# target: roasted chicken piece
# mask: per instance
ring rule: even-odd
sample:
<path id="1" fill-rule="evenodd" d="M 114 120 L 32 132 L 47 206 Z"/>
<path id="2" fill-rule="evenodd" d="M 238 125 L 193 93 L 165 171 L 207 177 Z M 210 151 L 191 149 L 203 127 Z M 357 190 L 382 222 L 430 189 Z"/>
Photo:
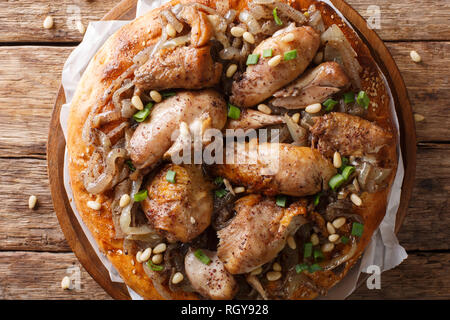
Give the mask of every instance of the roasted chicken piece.
<path id="1" fill-rule="evenodd" d="M 291 84 L 275 93 L 271 103 L 275 106 L 290 109 L 300 109 L 314 103 L 321 103 L 333 95 L 350 85 L 350 80 L 345 73 L 342 67 L 337 62 L 325 62 L 305 74 Z"/>
<path id="2" fill-rule="evenodd" d="M 210 224 L 213 210 L 213 203 L 212 190 L 213 186 L 204 179 L 202 170 L 200 166 L 192 165 L 184 165 L 180 166 L 172 164 L 168 164 L 147 184 L 148 198 L 141 203 L 143 211 L 144 211 L 152 227 L 160 232 L 171 242 L 179 241 L 184 242 L 188 242 L 200 235 Z M 169 182 L 167 176 L 169 171 L 175 172 L 175 183 Z"/>
<path id="3" fill-rule="evenodd" d="M 191 248 L 185 256 L 185 272 L 193 288 L 204 297 L 216 300 L 229 300 L 234 297 L 238 290 L 238 285 L 233 276 L 225 269 L 223 264 L 219 259 L 216 252 L 205 250 L 201 250 L 203 254 L 207 256 L 211 260 L 209 264 L 205 264 L 196 257 L 193 250 Z"/>
<path id="4" fill-rule="evenodd" d="M 251 129 L 256 129 L 271 125 L 280 124 L 284 123 L 283 117 L 278 115 L 270 115 L 251 109 L 245 109 L 241 111 L 240 119 L 234 120 L 229 120 L 226 125 L 224 129 L 231 129 L 235 130 L 240 129 L 246 130 Z"/>
<path id="5" fill-rule="evenodd" d="M 275 258 L 280 251 L 284 248 L 288 236 L 296 232 L 299 227 L 307 222 L 305 217 L 306 213 L 306 209 L 304 203 L 296 202 L 285 208 L 278 206 L 274 198 L 266 198 L 260 195 L 253 194 L 239 199 L 235 204 L 236 215 L 228 226 L 218 231 L 219 242 L 218 251 L 218 255 L 228 271 L 233 274 L 247 273 Z"/>
<path id="6" fill-rule="evenodd" d="M 230 154 L 234 154 L 234 159 L 228 156 L 224 164 L 218 164 L 211 167 L 213 175 L 225 177 L 234 185 L 245 186 L 248 192 L 261 193 L 268 195 L 284 194 L 294 196 L 301 196 L 312 195 L 324 189 L 328 189 L 328 181 L 336 174 L 336 170 L 333 166 L 331 162 L 324 158 L 318 151 L 305 147 L 300 147 L 289 144 L 277 143 L 265 143 L 257 145 L 250 143 L 240 143 L 234 144 L 233 148 L 228 146 L 231 150 Z"/>
<path id="7" fill-rule="evenodd" d="M 179 46 L 174 48 L 162 49 L 156 53 L 143 65 L 135 71 L 134 85 L 141 90 L 160 90 L 173 88 L 192 89 L 199 89 L 213 87 L 219 83 L 222 71 L 222 64 L 214 61 L 211 55 L 211 46 L 208 45 L 198 48 L 191 46 Z"/>
<path id="8" fill-rule="evenodd" d="M 175 96 L 167 99 L 156 105 L 149 118 L 138 126 L 130 141 L 130 148 L 129 153 L 134 164 L 138 169 L 155 166 L 174 143 L 173 138 L 177 138 L 177 131 L 180 127 L 181 123 L 185 123 L 191 131 L 201 133 L 208 128 L 215 128 L 220 130 L 225 126 L 227 119 L 227 108 L 226 103 L 220 94 L 212 90 L 204 90 L 193 92 L 180 92 Z"/>
<path id="9" fill-rule="evenodd" d="M 312 60 L 319 47 L 320 41 L 319 35 L 310 27 L 301 27 L 291 28 L 275 36 L 265 40 L 258 45 L 252 53 L 259 56 L 259 62 L 255 65 L 249 65 L 244 74 L 233 83 L 231 101 L 232 103 L 242 107 L 250 107 L 254 106 L 273 95 L 276 91 L 288 84 L 302 74 Z M 284 57 L 285 53 L 296 50 L 296 57 L 288 61 L 282 60 L 277 66 L 273 67 L 268 65 L 269 58 L 263 58 L 263 51 L 267 49 L 273 51 L 273 57 L 280 55 Z M 292 41 L 285 41 L 287 34 L 293 34 L 294 38 Z"/>
<path id="10" fill-rule="evenodd" d="M 392 142 L 393 137 L 391 133 L 383 129 L 374 123 L 356 116 L 343 113 L 330 113 L 318 119 L 314 125 L 310 130 L 313 137 L 313 144 L 317 143 L 318 150 L 324 155 L 331 158 L 336 150 L 343 156 L 361 156 L 371 154 L 375 154 L 385 145 Z"/>

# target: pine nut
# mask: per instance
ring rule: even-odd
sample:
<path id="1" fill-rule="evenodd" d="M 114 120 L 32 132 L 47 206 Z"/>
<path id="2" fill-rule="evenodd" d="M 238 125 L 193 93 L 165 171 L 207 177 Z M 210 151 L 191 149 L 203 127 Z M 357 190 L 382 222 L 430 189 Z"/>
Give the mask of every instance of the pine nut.
<path id="1" fill-rule="evenodd" d="M 137 262 L 139 263 L 143 262 L 141 260 L 142 251 L 139 251 L 137 252 L 135 257 Z"/>
<path id="2" fill-rule="evenodd" d="M 276 55 L 278 56 L 275 56 L 268 61 L 268 65 L 271 67 L 275 67 L 279 65 L 281 62 L 283 58 L 281 55 Z"/>
<path id="3" fill-rule="evenodd" d="M 43 22 L 43 27 L 46 29 L 50 29 L 52 28 L 54 24 L 53 19 L 51 16 L 47 16 Z"/>
<path id="4" fill-rule="evenodd" d="M 226 72 L 226 76 L 229 78 L 233 77 L 233 76 L 237 70 L 237 68 L 238 68 L 236 64 L 231 64 L 228 68 Z"/>
<path id="5" fill-rule="evenodd" d="M 190 220 L 191 224 L 195 224 L 196 222 L 195 218 L 194 217 L 190 217 Z"/>
<path id="6" fill-rule="evenodd" d="M 360 197 L 359 196 L 355 194 L 351 194 L 350 198 L 354 205 L 355 204 L 356 206 L 360 206 L 362 205 L 362 201 Z"/>
<path id="7" fill-rule="evenodd" d="M 425 118 L 423 115 L 419 114 L 415 113 L 417 114 L 414 114 L 414 118 L 416 122 L 420 122 L 424 120 Z"/>
<path id="8" fill-rule="evenodd" d="M 150 96 L 154 102 L 158 103 L 162 101 L 162 97 L 160 93 L 157 91 L 153 90 L 150 92 Z"/>
<path id="9" fill-rule="evenodd" d="M 255 39 L 253 35 L 249 32 L 245 32 L 243 35 L 243 39 L 247 42 L 251 44 L 254 44 L 255 43 Z"/>
<path id="10" fill-rule="evenodd" d="M 281 41 L 286 42 L 292 42 L 295 38 L 294 34 L 293 33 L 289 33 L 285 35 L 281 38 Z"/>
<path id="11" fill-rule="evenodd" d="M 326 244 L 322 245 L 322 252 L 326 252 L 324 253 L 331 252 L 334 248 L 334 244 L 332 243 L 324 243 Z"/>
<path id="12" fill-rule="evenodd" d="M 258 106 L 258 110 L 263 113 L 270 115 L 272 112 L 272 111 L 267 105 L 263 104 L 259 104 Z"/>
<path id="13" fill-rule="evenodd" d="M 293 250 L 295 250 L 297 247 L 295 240 L 293 236 L 289 236 L 287 239 L 287 243 L 289 247 Z"/>
<path id="14" fill-rule="evenodd" d="M 95 201 L 89 201 L 88 200 L 87 205 L 90 209 L 98 211 L 99 209 L 100 211 L 101 205 L 101 204 Z"/>
<path id="15" fill-rule="evenodd" d="M 126 207 L 131 201 L 131 199 L 129 195 L 127 194 L 123 194 L 120 199 L 119 206 L 122 208 Z"/>
<path id="16" fill-rule="evenodd" d="M 342 161 L 340 153 L 336 151 L 334 154 L 333 159 L 333 164 L 335 168 L 340 168 L 342 165 Z"/>
<path id="17" fill-rule="evenodd" d="M 176 273 L 175 273 L 172 279 L 172 282 L 173 284 L 177 284 L 183 281 L 184 277 L 182 273 L 178 272 Z"/>
<path id="18" fill-rule="evenodd" d="M 344 217 L 340 217 L 336 219 L 332 222 L 333 226 L 337 229 L 341 228 L 346 222 L 346 218 Z"/>
<path id="19" fill-rule="evenodd" d="M 292 116 L 292 120 L 296 123 L 298 124 L 300 120 L 300 113 L 296 113 Z"/>
<path id="20" fill-rule="evenodd" d="M 84 35 L 86 31 L 86 29 L 82 22 L 81 21 L 77 21 L 76 25 L 77 29 L 80 33 L 80 34 Z"/>
<path id="21" fill-rule="evenodd" d="M 262 267 L 259 267 L 250 272 L 250 276 L 251 275 L 255 276 L 261 274 L 262 272 Z"/>
<path id="22" fill-rule="evenodd" d="M 314 58 L 314 60 L 313 60 L 316 65 L 319 65 L 323 60 L 323 52 L 321 51 L 319 52 L 318 52 Z"/>
<path id="23" fill-rule="evenodd" d="M 157 254 L 152 257 L 152 261 L 154 264 L 158 264 L 162 263 L 163 259 L 163 255 L 161 254 Z"/>
<path id="24" fill-rule="evenodd" d="M 338 234 L 333 234 L 329 236 L 328 239 L 329 241 L 333 243 L 335 242 L 340 238 Z"/>
<path id="25" fill-rule="evenodd" d="M 133 96 L 131 102 L 134 107 L 138 110 L 143 110 L 144 107 L 142 101 L 139 96 Z"/>
<path id="26" fill-rule="evenodd" d="M 246 31 L 244 31 L 246 30 L 240 27 L 232 27 L 230 31 L 233 36 L 236 37 L 242 37 Z"/>
<path id="27" fill-rule="evenodd" d="M 317 234 L 315 233 L 311 235 L 310 240 L 310 241 L 314 246 L 319 244 L 319 239 Z"/>
<path id="28" fill-rule="evenodd" d="M 417 63 L 421 62 L 421 60 L 422 60 L 420 55 L 419 55 L 417 51 L 414 50 L 410 52 L 410 56 L 413 61 Z"/>
<path id="29" fill-rule="evenodd" d="M 282 275 L 281 272 L 273 271 L 269 271 L 271 272 L 267 272 L 266 276 L 267 280 L 271 281 L 275 281 L 281 278 Z"/>
<path id="30" fill-rule="evenodd" d="M 70 289 L 71 281 L 71 279 L 67 276 L 66 276 L 62 279 L 61 284 L 61 288 L 64 290 Z"/>
<path id="31" fill-rule="evenodd" d="M 153 253 L 157 254 L 162 253 L 167 249 L 167 245 L 165 243 L 161 243 L 159 244 L 153 249 Z"/>
<path id="32" fill-rule="evenodd" d="M 353 186 L 354 186 L 357 192 L 361 191 L 360 190 L 360 186 L 358 181 L 357 178 L 354 178 L 353 182 Z"/>
<path id="33" fill-rule="evenodd" d="M 142 253 L 140 257 L 140 260 L 143 262 L 145 262 L 149 260 L 152 252 L 152 249 L 150 248 L 146 248 L 148 249 L 145 249 Z"/>
<path id="34" fill-rule="evenodd" d="M 28 200 L 28 205 L 29 209 L 34 209 L 36 205 L 37 201 L 37 197 L 35 195 L 31 195 Z"/>
<path id="35" fill-rule="evenodd" d="M 236 187 L 235 189 L 234 187 L 234 192 L 237 194 L 245 192 L 245 188 L 243 187 Z"/>
<path id="36" fill-rule="evenodd" d="M 335 234 L 336 232 L 336 231 L 333 225 L 331 224 L 333 223 L 327 222 L 327 225 L 326 225 L 328 233 L 331 234 Z"/>
<path id="37" fill-rule="evenodd" d="M 280 264 L 276 262 L 275 262 L 272 267 L 273 270 L 276 271 L 281 272 L 282 268 Z"/>
<path id="38" fill-rule="evenodd" d="M 167 35 L 172 38 L 176 36 L 177 33 L 175 29 L 172 24 L 168 23 L 170 24 L 167 24 L 166 29 Z"/>
<path id="39" fill-rule="evenodd" d="M 317 103 L 310 105 L 305 108 L 305 111 L 312 114 L 320 112 L 322 107 L 320 103 Z"/>

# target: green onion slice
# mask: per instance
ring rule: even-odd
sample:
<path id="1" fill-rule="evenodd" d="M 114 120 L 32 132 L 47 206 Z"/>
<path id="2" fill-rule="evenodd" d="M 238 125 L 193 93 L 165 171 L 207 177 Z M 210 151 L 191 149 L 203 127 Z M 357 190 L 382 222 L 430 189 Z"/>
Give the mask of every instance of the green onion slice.
<path id="1" fill-rule="evenodd" d="M 136 202 L 140 202 L 145 200 L 146 198 L 147 200 L 148 194 L 147 190 L 142 190 L 140 191 L 134 195 L 134 201 Z"/>
<path id="2" fill-rule="evenodd" d="M 323 193 L 319 193 L 315 195 L 314 198 L 313 202 L 314 206 L 317 206 L 320 202 L 320 198 L 322 194 Z"/>
<path id="3" fill-rule="evenodd" d="M 205 254 L 201 249 L 199 249 L 194 252 L 195 257 L 200 260 L 203 264 L 207 265 L 211 263 L 211 259 L 206 255 Z"/>
<path id="4" fill-rule="evenodd" d="M 133 164 L 131 160 L 127 160 L 126 163 L 131 172 L 134 172 L 136 169 Z"/>
<path id="5" fill-rule="evenodd" d="M 276 199 L 276 204 L 280 207 L 285 207 L 286 205 L 287 197 L 283 195 L 278 195 Z"/>
<path id="6" fill-rule="evenodd" d="M 351 175 L 355 172 L 355 167 L 351 166 L 347 166 L 343 168 L 342 172 L 342 176 L 343 176 L 345 180 L 348 180 Z"/>
<path id="7" fill-rule="evenodd" d="M 146 119 L 149 115 L 153 106 L 153 103 L 149 102 L 144 108 L 143 110 L 139 111 L 133 115 L 134 120 L 139 123 L 145 121 Z"/>
<path id="8" fill-rule="evenodd" d="M 273 49 L 264 49 L 263 52 L 263 56 L 264 58 L 268 58 L 273 56 Z"/>
<path id="9" fill-rule="evenodd" d="M 333 110 L 335 106 L 338 102 L 332 99 L 327 99 L 323 104 L 326 108 L 325 110 L 328 112 Z"/>
<path id="10" fill-rule="evenodd" d="M 370 99 L 365 91 L 360 91 L 358 94 L 357 99 L 358 100 L 356 100 L 358 104 L 366 109 L 368 109 L 370 101 Z"/>
<path id="11" fill-rule="evenodd" d="M 241 110 L 237 107 L 231 104 L 228 104 L 229 109 L 228 110 L 228 117 L 232 119 L 236 120 L 240 118 Z"/>
<path id="12" fill-rule="evenodd" d="M 340 239 L 341 243 L 346 244 L 349 242 L 349 238 L 345 236 L 342 236 Z"/>
<path id="13" fill-rule="evenodd" d="M 305 243 L 304 248 L 304 258 L 307 258 L 312 256 L 313 246 L 313 244 L 311 243 Z"/>
<path id="14" fill-rule="evenodd" d="M 320 265 L 316 263 L 317 264 L 314 264 L 310 266 L 308 271 L 310 272 L 308 273 L 314 273 L 314 272 L 322 270 L 322 269 Z"/>
<path id="15" fill-rule="evenodd" d="M 354 96 L 355 96 L 353 92 L 348 92 L 343 95 L 344 98 L 344 102 L 347 104 L 354 102 L 355 100 Z"/>
<path id="16" fill-rule="evenodd" d="M 349 163 L 349 159 L 345 157 L 342 157 L 341 160 L 342 160 L 342 164 L 340 168 L 340 172 L 342 172 L 342 171 Z"/>
<path id="17" fill-rule="evenodd" d="M 334 191 L 342 185 L 346 180 L 341 174 L 338 174 L 336 175 L 330 179 L 329 184 L 329 185 L 333 191 Z"/>
<path id="18" fill-rule="evenodd" d="M 352 226 L 352 229 L 351 234 L 355 236 L 361 237 L 363 233 L 364 227 L 364 225 L 360 223 L 354 222 Z"/>
<path id="19" fill-rule="evenodd" d="M 162 92 L 161 94 L 163 98 L 168 98 L 174 96 L 176 96 L 177 93 L 175 92 Z"/>
<path id="20" fill-rule="evenodd" d="M 307 271 L 309 268 L 307 264 L 297 264 L 295 267 L 296 273 L 299 274 L 304 271 Z"/>
<path id="21" fill-rule="evenodd" d="M 161 265 L 157 265 L 155 264 L 150 260 L 148 260 L 147 265 L 151 270 L 156 271 L 162 271 L 164 268 L 165 267 Z"/>
<path id="22" fill-rule="evenodd" d="M 319 249 L 315 249 L 314 252 L 314 259 L 317 261 L 322 261 L 324 258 L 324 256 L 321 250 Z"/>
<path id="23" fill-rule="evenodd" d="M 223 184 L 224 180 L 222 177 L 216 177 L 214 181 L 214 185 L 215 184 L 219 186 Z"/>
<path id="24" fill-rule="evenodd" d="M 278 8 L 277 7 L 273 9 L 273 16 L 276 23 L 276 24 L 280 26 L 284 24 L 283 23 L 282 20 L 278 17 L 277 10 Z"/>
<path id="25" fill-rule="evenodd" d="M 256 65 L 258 63 L 260 56 L 259 54 L 249 54 L 247 60 L 246 64 L 249 65 Z"/>
<path id="26" fill-rule="evenodd" d="M 287 61 L 292 60 L 296 58 L 297 58 L 297 51 L 295 48 L 294 50 L 288 51 L 284 53 L 284 60 Z"/>
<path id="27" fill-rule="evenodd" d="M 166 175 L 166 180 L 171 183 L 175 183 L 175 179 L 176 173 L 177 172 L 170 170 L 169 169 Z"/>
<path id="28" fill-rule="evenodd" d="M 224 189 L 219 189 L 215 191 L 215 193 L 216 197 L 221 198 L 223 198 L 228 192 Z"/>

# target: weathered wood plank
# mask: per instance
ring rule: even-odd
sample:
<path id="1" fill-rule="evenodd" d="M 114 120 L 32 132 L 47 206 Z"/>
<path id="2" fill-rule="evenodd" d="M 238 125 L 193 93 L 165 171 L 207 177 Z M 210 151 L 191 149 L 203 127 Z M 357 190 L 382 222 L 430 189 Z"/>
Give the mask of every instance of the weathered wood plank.
<path id="1" fill-rule="evenodd" d="M 0 252 L 0 299 L 64 299 L 98 299 L 100 300 L 111 299 L 109 295 L 96 283 L 80 264 L 73 253 L 47 253 L 25 252 Z M 76 278 L 79 273 L 80 286 L 71 290 L 63 290 L 61 287 L 61 282 L 64 276 Z"/>
<path id="2" fill-rule="evenodd" d="M 448 271 L 450 267 L 450 253 L 411 253 L 406 261 L 396 268 L 381 274 L 381 289 L 368 290 L 365 283 L 352 294 L 350 299 L 446 299 L 450 299 L 450 277 Z"/>

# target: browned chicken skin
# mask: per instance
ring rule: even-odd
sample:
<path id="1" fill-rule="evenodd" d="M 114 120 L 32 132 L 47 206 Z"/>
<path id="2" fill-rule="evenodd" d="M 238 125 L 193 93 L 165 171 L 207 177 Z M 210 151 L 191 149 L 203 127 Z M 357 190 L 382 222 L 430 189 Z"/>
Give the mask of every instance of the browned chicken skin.
<path id="1" fill-rule="evenodd" d="M 274 259 L 277 255 L 285 246 L 287 237 L 295 232 L 302 224 L 306 223 L 306 208 L 299 202 L 293 203 L 289 207 L 285 208 L 278 206 L 273 198 L 265 198 L 260 195 L 249 195 L 238 200 L 235 204 L 236 215 L 228 226 L 222 229 L 217 233 L 220 240 L 218 248 L 218 255 L 228 271 L 233 274 L 247 273 L 264 264 Z"/>
<path id="2" fill-rule="evenodd" d="M 188 242 L 198 236 L 209 226 L 213 209 L 212 185 L 204 179 L 201 167 L 193 165 L 185 165 L 181 166 L 170 164 L 164 167 L 148 184 L 146 188 L 148 192 L 148 198 L 141 203 L 144 211 L 152 227 L 160 231 L 171 242 L 179 241 L 184 242 Z M 175 183 L 167 182 L 166 175 L 169 170 L 176 172 L 175 179 Z"/>
<path id="3" fill-rule="evenodd" d="M 222 64 L 214 62 L 210 52 L 212 47 L 208 45 L 198 48 L 191 46 L 184 46 L 161 50 L 148 60 L 145 64 L 135 71 L 135 78 L 134 82 L 137 88 L 144 90 L 159 90 L 175 88 L 190 89 L 199 89 L 213 87 L 219 83 L 222 71 Z"/>
<path id="4" fill-rule="evenodd" d="M 334 152 L 337 151 L 343 156 L 361 156 L 369 154 L 375 154 L 385 145 L 392 142 L 393 135 L 386 131 L 374 123 L 356 116 L 343 113 L 330 113 L 318 119 L 311 129 L 314 142 L 317 142 L 317 148 L 322 154 L 328 157 L 332 157 Z"/>
<path id="5" fill-rule="evenodd" d="M 268 143 L 260 144 L 257 150 L 251 148 L 251 143 L 244 144 L 235 144 L 234 149 L 235 159 L 234 163 L 217 164 L 212 167 L 212 174 L 227 178 L 232 184 L 245 186 L 249 192 L 262 193 L 268 195 L 284 194 L 294 196 L 301 196 L 312 195 L 324 189 L 328 189 L 328 181 L 337 173 L 331 162 L 321 156 L 319 152 L 313 149 L 305 147 L 300 147 L 289 144 L 284 144 Z"/>
<path id="6" fill-rule="evenodd" d="M 249 65 L 246 71 L 238 80 L 233 83 L 232 90 L 231 102 L 241 107 L 252 107 L 263 101 L 271 96 L 278 90 L 295 79 L 302 74 L 312 60 L 319 47 L 320 41 L 319 35 L 310 27 L 298 27 L 265 40 L 258 45 L 252 53 L 261 55 L 259 61 L 256 65 Z M 297 50 L 297 58 L 287 61 L 283 61 L 275 67 L 270 67 L 268 64 L 269 58 L 263 58 L 263 51 L 266 49 L 273 49 L 273 56 L 280 55 L 284 56 L 284 53 L 293 50 Z M 289 42 L 282 41 L 283 37 L 288 33 L 292 33 L 295 37 L 293 41 Z"/>
<path id="7" fill-rule="evenodd" d="M 231 129 L 235 130 L 240 129 L 246 130 L 251 129 L 256 129 L 271 125 L 280 124 L 284 123 L 283 117 L 278 115 L 270 115 L 251 109 L 245 109 L 241 111 L 240 119 L 234 120 L 230 119 L 224 129 Z"/>
<path id="8" fill-rule="evenodd" d="M 337 62 L 325 62 L 305 74 L 288 86 L 280 90 L 274 94 L 274 99 L 270 102 L 275 106 L 291 109 L 297 109 L 304 108 L 309 105 L 315 103 L 321 103 L 334 94 L 335 94 L 350 85 L 350 80 L 345 73 L 342 67 Z"/>

